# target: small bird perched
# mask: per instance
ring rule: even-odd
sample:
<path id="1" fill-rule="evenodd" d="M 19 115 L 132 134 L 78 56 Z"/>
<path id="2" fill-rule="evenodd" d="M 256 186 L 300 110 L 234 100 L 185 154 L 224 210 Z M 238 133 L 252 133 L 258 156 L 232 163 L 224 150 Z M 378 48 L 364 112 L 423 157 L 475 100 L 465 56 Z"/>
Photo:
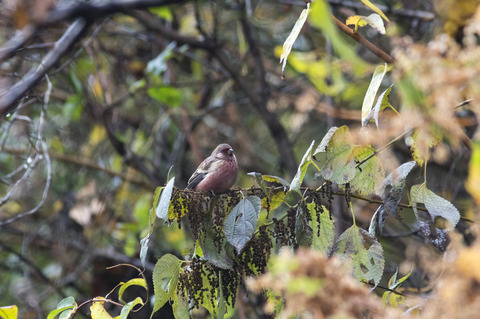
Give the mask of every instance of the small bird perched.
<path id="1" fill-rule="evenodd" d="M 186 189 L 193 189 L 196 191 L 212 191 L 216 193 L 226 192 L 235 182 L 237 177 L 238 166 L 237 161 L 232 148 L 229 144 L 219 144 L 209 157 L 204 160 L 190 178 Z"/>

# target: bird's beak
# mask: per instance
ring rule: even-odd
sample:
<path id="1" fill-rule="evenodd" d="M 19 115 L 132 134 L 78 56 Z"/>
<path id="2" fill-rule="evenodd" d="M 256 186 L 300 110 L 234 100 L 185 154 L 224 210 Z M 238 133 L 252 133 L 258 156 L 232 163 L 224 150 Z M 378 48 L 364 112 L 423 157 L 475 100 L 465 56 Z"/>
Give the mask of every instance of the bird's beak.
<path id="1" fill-rule="evenodd" d="M 232 148 L 229 148 L 231 149 L 227 149 L 229 150 L 227 151 L 229 155 L 232 155 L 234 152 Z"/>

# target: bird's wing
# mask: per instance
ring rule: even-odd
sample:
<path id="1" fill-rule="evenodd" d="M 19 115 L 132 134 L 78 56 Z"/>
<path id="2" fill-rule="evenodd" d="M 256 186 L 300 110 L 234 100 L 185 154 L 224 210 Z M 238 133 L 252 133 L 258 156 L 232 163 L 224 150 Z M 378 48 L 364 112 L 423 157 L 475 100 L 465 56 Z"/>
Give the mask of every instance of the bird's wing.
<path id="1" fill-rule="evenodd" d="M 195 172 L 190 178 L 188 181 L 188 185 L 187 185 L 186 189 L 193 189 L 204 179 L 207 174 L 207 172 Z"/>

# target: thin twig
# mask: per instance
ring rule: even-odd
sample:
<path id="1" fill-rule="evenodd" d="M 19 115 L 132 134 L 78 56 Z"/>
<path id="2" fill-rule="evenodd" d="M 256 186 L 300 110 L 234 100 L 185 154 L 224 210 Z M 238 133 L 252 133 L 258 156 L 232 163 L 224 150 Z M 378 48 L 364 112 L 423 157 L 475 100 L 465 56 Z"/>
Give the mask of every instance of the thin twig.
<path id="1" fill-rule="evenodd" d="M 135 184 L 147 190 L 154 190 L 156 186 L 147 181 L 139 179 L 133 177 L 128 174 L 120 172 L 107 168 L 100 166 L 94 162 L 89 159 L 85 158 L 79 158 L 76 156 L 72 156 L 49 151 L 48 154 L 51 158 L 68 163 L 93 169 L 119 178 L 130 183 Z M 4 148 L 3 151 L 7 153 L 14 154 L 28 154 L 28 150 L 24 149 Z"/>

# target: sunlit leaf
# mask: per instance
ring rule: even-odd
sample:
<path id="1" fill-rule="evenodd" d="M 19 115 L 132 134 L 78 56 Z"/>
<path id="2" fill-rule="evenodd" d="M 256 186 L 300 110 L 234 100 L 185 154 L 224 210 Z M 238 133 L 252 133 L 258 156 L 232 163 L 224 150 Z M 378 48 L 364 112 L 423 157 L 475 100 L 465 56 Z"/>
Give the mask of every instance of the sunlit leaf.
<path id="1" fill-rule="evenodd" d="M 337 184 L 344 184 L 350 182 L 355 176 L 357 170 L 354 153 L 355 146 L 351 144 L 350 139 L 351 141 L 349 130 L 347 126 L 343 126 L 339 128 L 333 128 L 329 130 L 316 150 L 313 157 L 320 163 L 320 170 L 319 174 L 326 180 L 331 181 Z"/>
<path id="2" fill-rule="evenodd" d="M 165 222 L 169 221 L 168 220 L 168 213 L 173 190 L 175 177 L 172 177 L 165 187 L 162 192 L 159 201 L 158 205 L 156 208 L 156 213 L 157 217 L 161 219 Z"/>
<path id="3" fill-rule="evenodd" d="M 351 16 L 347 18 L 346 23 L 346 25 L 355 25 L 355 31 L 356 33 L 359 26 L 362 27 L 368 24 L 367 23 L 363 18 L 365 17 L 356 15 L 355 16 Z"/>
<path id="4" fill-rule="evenodd" d="M 261 199 L 255 196 L 248 196 L 240 201 L 232 210 L 225 220 L 224 229 L 225 237 L 229 243 L 235 247 L 238 253 L 240 253 L 248 241 L 251 239 L 256 228 L 261 206 Z"/>
<path id="5" fill-rule="evenodd" d="M 312 248 L 324 252 L 327 256 L 331 255 L 334 245 L 335 239 L 335 228 L 334 223 L 330 216 L 328 209 L 324 206 L 319 207 L 313 202 L 307 205 L 310 215 L 311 219 L 310 224 L 313 231 Z"/>
<path id="6" fill-rule="evenodd" d="M 387 64 L 381 65 L 376 68 L 372 77 L 372 79 L 365 95 L 362 106 L 362 117 L 361 121 L 363 127 L 368 123 L 368 117 L 372 110 L 376 95 L 383 79 L 387 71 Z"/>
<path id="7" fill-rule="evenodd" d="M 372 242 L 368 250 L 365 247 L 365 241 L 363 235 L 370 236 L 367 232 L 360 229 L 355 225 L 353 225 L 342 234 L 341 234 L 337 240 L 337 253 L 342 254 L 347 258 L 350 259 L 353 267 L 353 275 L 358 281 L 365 280 L 367 281 L 374 280 L 375 286 L 378 285 L 383 274 L 384 264 L 383 250 L 380 244 L 373 238 L 368 237 Z"/>
<path id="8" fill-rule="evenodd" d="M 355 159 L 357 171 L 355 176 L 349 183 L 351 193 L 356 193 L 362 195 L 369 195 L 375 192 L 376 189 L 385 177 L 385 173 L 378 156 L 375 155 L 375 150 L 369 146 L 358 146 L 353 149 L 353 155 Z"/>
<path id="9" fill-rule="evenodd" d="M 468 175 L 467 181 L 465 185 L 468 191 L 476 201 L 477 205 L 480 205 L 480 143 L 474 143 L 472 147 L 473 151 L 470 159 Z"/>
<path id="10" fill-rule="evenodd" d="M 174 295 L 178 281 L 181 264 L 181 260 L 174 256 L 170 254 L 166 254 L 159 259 L 156 264 L 153 273 L 153 281 L 155 297 L 154 307 L 152 312 L 151 317 Z"/>
<path id="11" fill-rule="evenodd" d="M 368 0 L 361 0 L 363 3 L 373 11 L 377 13 L 384 19 L 389 22 L 389 20 L 381 10 L 376 6 Z"/>
<path id="12" fill-rule="evenodd" d="M 307 3 L 307 9 L 302 10 L 302 12 L 300 16 L 296 22 L 291 32 L 285 41 L 283 46 L 282 53 L 280 59 L 280 63 L 282 63 L 282 75 L 284 72 L 288 56 L 290 53 L 294 43 L 296 40 L 308 16 L 308 14 L 310 10 L 310 5 L 311 4 Z"/>
<path id="13" fill-rule="evenodd" d="M 92 319 L 112 319 L 112 316 L 105 310 L 104 305 L 105 301 L 101 301 L 106 299 L 102 297 L 95 297 L 96 301 L 90 306 L 90 310 Z"/>
<path id="14" fill-rule="evenodd" d="M 410 146 L 410 150 L 413 158 L 420 166 L 423 166 L 425 162 L 429 160 L 430 156 L 430 148 L 434 147 L 440 143 L 442 139 L 442 134 L 437 131 L 428 131 L 419 129 L 415 129 L 410 135 L 405 142 Z"/>
<path id="15" fill-rule="evenodd" d="M 460 214 L 453 204 L 447 200 L 437 195 L 428 189 L 427 190 L 426 183 L 412 186 L 410 191 L 412 204 L 413 208 L 416 213 L 417 209 L 417 203 L 423 203 L 434 222 L 435 217 L 441 217 L 445 219 L 450 222 L 451 226 L 450 228 L 454 228 L 460 219 Z"/>
<path id="16" fill-rule="evenodd" d="M 123 299 L 123 294 L 126 289 L 131 286 L 139 286 L 145 288 L 143 289 L 147 289 L 147 284 L 144 278 L 134 278 L 121 285 L 118 293 L 119 297 L 119 299 L 122 303 L 126 304 L 126 303 Z"/>
<path id="17" fill-rule="evenodd" d="M 262 208 L 266 209 L 273 210 L 279 207 L 284 201 L 286 196 L 284 192 L 282 191 L 278 191 L 273 194 L 274 195 L 269 196 L 265 196 L 261 201 Z"/>
<path id="18" fill-rule="evenodd" d="M 291 182 L 289 191 L 294 191 L 298 192 L 300 191 L 300 187 L 302 183 L 308 167 L 311 164 L 312 160 L 312 152 L 315 141 L 312 141 L 311 145 L 305 153 L 301 161 L 296 174 Z"/>
<path id="19" fill-rule="evenodd" d="M 169 6 L 162 6 L 158 7 L 150 7 L 148 10 L 152 13 L 163 19 L 167 21 L 172 21 L 173 17 L 171 10 Z"/>
<path id="20" fill-rule="evenodd" d="M 368 16 L 357 16 L 359 15 L 349 17 L 346 21 L 347 26 L 348 25 L 355 25 L 355 31 L 356 33 L 359 26 L 362 27 L 368 24 L 369 25 L 373 28 L 377 30 L 380 34 L 384 35 L 387 33 L 386 32 L 382 18 L 377 14 L 375 13 Z"/>
<path id="21" fill-rule="evenodd" d="M 13 306 L 8 306 L 0 307 L 0 318 L 5 319 L 17 319 L 18 313 L 18 307 L 15 305 L 11 305 Z"/>
<path id="22" fill-rule="evenodd" d="M 373 119 L 377 127 L 379 126 L 378 120 L 379 116 L 379 113 L 383 110 L 388 107 L 393 108 L 390 103 L 389 100 L 390 93 L 393 86 L 393 84 L 383 92 L 379 96 L 376 103 L 374 108 L 370 111 L 369 115 L 365 118 L 365 123 L 368 123 Z"/>

